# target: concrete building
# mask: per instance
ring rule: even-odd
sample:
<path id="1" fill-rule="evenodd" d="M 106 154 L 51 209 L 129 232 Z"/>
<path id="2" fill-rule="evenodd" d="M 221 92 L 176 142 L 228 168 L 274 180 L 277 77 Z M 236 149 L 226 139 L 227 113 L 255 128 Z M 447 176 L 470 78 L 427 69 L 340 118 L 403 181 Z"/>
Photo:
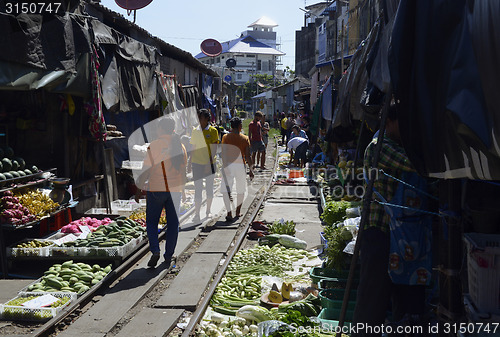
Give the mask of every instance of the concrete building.
<path id="1" fill-rule="evenodd" d="M 251 80 L 253 74 L 265 74 L 273 76 L 277 75 L 277 67 L 280 63 L 280 57 L 286 54 L 277 49 L 276 33 L 272 29 L 278 25 L 269 18 L 263 17 L 248 26 L 249 29 L 241 33 L 239 38 L 229 41 L 221 42 L 222 47 L 222 51 L 220 55 L 215 57 L 210 57 L 201 52 L 195 56 L 198 60 L 214 70 L 227 82 L 234 83 L 237 85 L 241 85 Z M 230 58 L 236 61 L 236 66 L 229 68 L 227 62 Z"/>

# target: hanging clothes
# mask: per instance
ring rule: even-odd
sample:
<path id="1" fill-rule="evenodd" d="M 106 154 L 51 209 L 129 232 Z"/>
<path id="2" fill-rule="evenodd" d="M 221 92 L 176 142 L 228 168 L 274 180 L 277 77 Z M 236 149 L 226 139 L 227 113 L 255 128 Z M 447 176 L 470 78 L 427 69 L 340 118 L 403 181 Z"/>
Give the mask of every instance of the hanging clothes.
<path id="1" fill-rule="evenodd" d="M 314 108 L 313 114 L 311 120 L 310 127 L 310 131 L 312 135 L 317 135 L 320 127 L 320 122 L 322 106 L 322 97 L 324 96 L 320 96 Z"/>
<path id="2" fill-rule="evenodd" d="M 168 113 L 170 113 L 184 109 L 184 105 L 181 100 L 178 90 L 177 82 L 174 76 L 169 76 L 164 74 L 160 72 L 158 76 L 158 80 L 160 85 L 161 90 L 160 92 L 165 100 L 166 99 L 168 103 L 166 109 Z"/>
<path id="3" fill-rule="evenodd" d="M 333 100 L 331 84 L 330 77 L 329 79 L 321 91 L 322 93 L 322 115 L 323 119 L 330 121 L 332 121 L 333 115 Z"/>
<path id="4" fill-rule="evenodd" d="M 106 141 L 106 125 L 104 119 L 102 108 L 102 92 L 100 83 L 98 70 L 100 65 L 98 58 L 97 50 L 93 46 L 93 53 L 91 53 L 91 73 L 90 73 L 92 80 L 92 96 L 91 100 L 85 103 L 85 109 L 90 116 L 89 123 L 89 130 L 92 136 L 98 140 L 102 141 Z"/>

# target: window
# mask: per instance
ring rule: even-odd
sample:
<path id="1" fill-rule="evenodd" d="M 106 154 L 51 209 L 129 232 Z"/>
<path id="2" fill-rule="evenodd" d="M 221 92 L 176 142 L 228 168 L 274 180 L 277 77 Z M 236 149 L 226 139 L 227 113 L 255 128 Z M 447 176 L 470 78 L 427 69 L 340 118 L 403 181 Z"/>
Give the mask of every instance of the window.
<path id="1" fill-rule="evenodd" d="M 217 57 L 216 62 L 216 63 L 220 63 L 220 57 Z"/>
<path id="2" fill-rule="evenodd" d="M 263 61 L 259 60 L 257 62 L 257 71 L 261 71 L 262 69 L 262 62 Z"/>
<path id="3" fill-rule="evenodd" d="M 242 79 L 242 74 L 237 74 L 237 78 L 238 80 Z"/>
<path id="4" fill-rule="evenodd" d="M 253 58 L 255 58 L 255 55 L 253 54 L 247 54 L 246 57 Z"/>

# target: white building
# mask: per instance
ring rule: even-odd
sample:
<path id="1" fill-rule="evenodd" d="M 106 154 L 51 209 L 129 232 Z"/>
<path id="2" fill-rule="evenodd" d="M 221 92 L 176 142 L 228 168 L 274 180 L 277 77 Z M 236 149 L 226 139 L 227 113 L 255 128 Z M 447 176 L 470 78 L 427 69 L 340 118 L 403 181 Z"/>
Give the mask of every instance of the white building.
<path id="1" fill-rule="evenodd" d="M 277 49 L 276 34 L 272 29 L 278 25 L 267 17 L 263 17 L 248 26 L 249 30 L 242 32 L 240 37 L 232 41 L 221 42 L 222 48 L 222 53 L 216 57 L 210 57 L 201 52 L 195 56 L 198 60 L 220 73 L 225 81 L 241 85 L 250 80 L 252 75 L 259 74 L 276 75 L 276 67 L 280 62 L 280 57 L 286 54 Z M 236 63 L 235 67 L 229 68 L 227 65 L 227 59 L 234 59 Z"/>

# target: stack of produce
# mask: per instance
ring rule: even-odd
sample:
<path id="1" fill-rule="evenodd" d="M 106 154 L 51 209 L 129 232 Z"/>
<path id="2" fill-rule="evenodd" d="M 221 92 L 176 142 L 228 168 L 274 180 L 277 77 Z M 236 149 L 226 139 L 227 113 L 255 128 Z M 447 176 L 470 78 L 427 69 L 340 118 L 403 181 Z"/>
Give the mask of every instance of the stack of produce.
<path id="1" fill-rule="evenodd" d="M 19 178 L 14 181 L 22 181 L 22 178 L 39 172 L 39 169 L 35 166 L 27 166 L 24 159 L 19 157 L 14 157 L 14 151 L 11 147 L 5 146 L 0 148 L 0 187 L 3 187 L 7 183 L 6 180 L 9 179 L 14 179 Z"/>
<path id="2" fill-rule="evenodd" d="M 40 240 L 35 239 L 33 240 L 27 241 L 16 245 L 14 248 L 38 248 L 45 247 L 53 245 L 53 243 L 54 242 L 45 240 L 46 241 Z"/>
<path id="3" fill-rule="evenodd" d="M 320 217 L 324 223 L 324 237 L 327 242 L 327 246 L 324 251 L 326 259 L 325 266 L 331 268 L 338 270 L 349 269 L 349 257 L 344 251 L 345 247 L 353 238 L 352 232 L 349 228 L 345 227 L 343 222 L 347 217 L 347 210 L 360 205 L 358 202 L 336 201 L 331 201 L 326 204 L 327 206 Z"/>
<path id="4" fill-rule="evenodd" d="M 40 292 L 40 293 L 49 292 L 73 292 L 78 294 L 82 294 L 90 289 L 94 285 L 100 282 L 111 270 L 111 264 L 104 268 L 97 264 L 91 266 L 81 262 L 76 263 L 70 260 L 60 264 L 55 264 L 46 271 L 40 281 L 28 286 L 26 290 L 33 293 Z"/>
<path id="5" fill-rule="evenodd" d="M 217 287 L 211 302 L 213 309 L 218 312 L 231 315 L 235 315 L 239 308 L 249 305 L 257 305 L 262 294 L 261 280 L 263 276 L 272 276 L 281 277 L 285 275 L 287 271 L 293 270 L 293 262 L 308 257 L 310 258 L 312 255 L 303 250 L 282 247 L 279 244 L 272 247 L 266 246 L 258 246 L 254 248 L 240 251 L 235 255 L 229 265 L 225 275 Z"/>
<path id="6" fill-rule="evenodd" d="M 88 217 L 84 217 L 73 221 L 66 225 L 61 228 L 61 233 L 71 233 L 78 234 L 82 233 L 80 226 L 84 226 L 88 227 L 91 231 L 95 231 L 99 227 L 102 225 L 107 225 L 113 221 L 109 218 L 105 218 L 101 220 L 94 218 Z"/>
<path id="7" fill-rule="evenodd" d="M 144 211 L 134 211 L 129 217 L 130 219 L 135 221 L 139 223 L 143 226 L 146 226 L 146 212 Z M 163 210 L 159 220 L 159 226 L 160 224 L 162 228 L 166 223 L 166 215 L 165 210 Z"/>
<path id="8" fill-rule="evenodd" d="M 31 213 L 28 207 L 24 206 L 19 198 L 13 196 L 13 193 L 10 191 L 6 191 L 3 196 L 0 200 L 0 206 L 1 210 L 0 217 L 1 217 L 0 222 L 3 223 L 16 226 L 20 226 L 28 223 L 35 220 L 36 216 Z"/>
<path id="9" fill-rule="evenodd" d="M 28 209 L 31 214 L 35 215 L 36 219 L 40 219 L 46 216 L 49 216 L 50 214 L 58 209 L 60 205 L 52 200 L 51 198 L 40 191 L 36 190 L 29 190 L 31 191 L 15 193 L 15 196 L 19 199 L 20 203 Z"/>
<path id="10" fill-rule="evenodd" d="M 62 294 L 62 293 L 45 300 L 48 305 L 33 307 L 33 301 L 40 300 L 41 294 L 37 295 L 21 294 L 3 305 L 0 305 L 0 314 L 4 320 L 44 321 L 48 320 L 55 316 L 56 313 L 69 304 L 74 297 L 70 294 Z"/>

